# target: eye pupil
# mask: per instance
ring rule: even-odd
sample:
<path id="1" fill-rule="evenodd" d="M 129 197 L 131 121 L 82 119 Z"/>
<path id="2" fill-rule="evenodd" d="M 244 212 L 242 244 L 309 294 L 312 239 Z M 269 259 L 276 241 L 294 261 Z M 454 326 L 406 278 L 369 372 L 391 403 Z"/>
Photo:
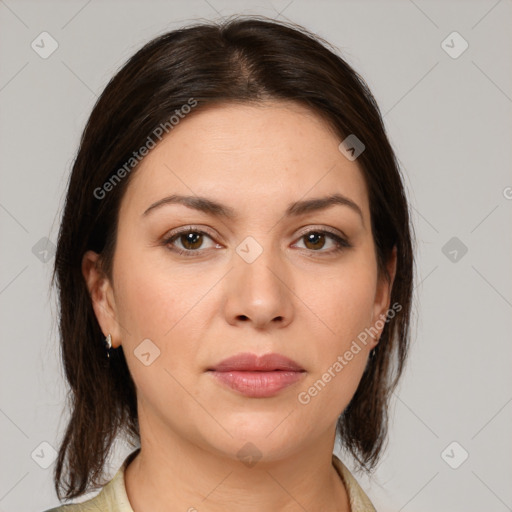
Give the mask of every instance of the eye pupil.
<path id="1" fill-rule="evenodd" d="M 202 234 L 193 232 L 189 232 L 191 233 L 183 234 L 181 236 L 181 241 L 183 245 L 186 249 L 196 249 L 200 247 L 202 242 Z M 191 244 L 192 246 L 189 245 Z"/>
<path id="2" fill-rule="evenodd" d="M 321 233 L 310 233 L 306 235 L 306 244 L 305 242 L 306 247 L 307 247 L 309 243 L 312 243 L 315 249 L 321 249 L 323 246 L 325 242 L 325 235 Z M 320 239 L 320 247 L 318 247 L 319 241 Z"/>

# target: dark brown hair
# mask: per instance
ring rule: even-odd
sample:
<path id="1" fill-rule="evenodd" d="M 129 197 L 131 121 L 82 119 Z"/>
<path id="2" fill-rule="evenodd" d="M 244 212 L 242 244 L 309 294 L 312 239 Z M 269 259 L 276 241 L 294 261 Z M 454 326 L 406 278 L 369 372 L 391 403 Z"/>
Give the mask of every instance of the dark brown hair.
<path id="1" fill-rule="evenodd" d="M 378 106 L 364 81 L 336 52 L 327 42 L 298 25 L 279 22 L 259 16 L 244 16 L 213 23 L 199 23 L 158 36 L 134 54 L 110 81 L 96 103 L 85 128 L 71 173 L 58 240 L 53 279 L 57 281 L 60 309 L 59 323 L 63 366 L 70 387 L 68 398 L 71 415 L 59 449 L 54 478 L 58 498 L 74 498 L 102 485 L 103 468 L 118 433 L 137 442 L 139 434 L 135 386 L 128 369 L 121 345 L 107 360 L 103 342 L 104 337 L 95 316 L 81 268 L 82 257 L 89 248 L 100 254 L 105 273 L 111 278 L 118 212 L 123 194 L 136 168 L 112 186 L 106 194 L 95 193 L 117 174 L 154 131 L 192 98 L 198 103 L 191 115 L 205 105 L 217 102 L 260 102 L 271 99 L 297 102 L 326 119 L 341 140 L 353 133 L 365 144 L 365 151 L 357 158 L 368 188 L 372 230 L 375 242 L 379 271 L 383 274 L 393 246 L 397 248 L 397 269 L 391 297 L 402 308 L 385 325 L 375 355 L 371 357 L 353 399 L 339 418 L 337 428 L 342 444 L 359 462 L 361 468 L 370 471 L 376 464 L 387 434 L 387 409 L 390 396 L 402 371 L 407 352 L 413 283 L 412 229 L 399 166 L 385 132 Z"/>

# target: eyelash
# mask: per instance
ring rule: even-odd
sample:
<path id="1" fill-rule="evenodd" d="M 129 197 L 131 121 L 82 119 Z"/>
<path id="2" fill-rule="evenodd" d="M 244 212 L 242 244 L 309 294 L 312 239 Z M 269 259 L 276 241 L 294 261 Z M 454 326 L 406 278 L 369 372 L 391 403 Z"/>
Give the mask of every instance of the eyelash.
<path id="1" fill-rule="evenodd" d="M 352 246 L 347 240 L 332 232 L 324 229 L 312 229 L 300 235 L 299 240 L 312 233 L 326 235 L 332 239 L 336 244 L 336 248 L 326 251 L 317 251 L 305 249 L 309 252 L 331 255 L 352 247 Z M 163 240 L 163 245 L 168 246 L 171 244 L 182 235 L 191 233 L 205 235 L 213 240 L 213 237 L 208 233 L 202 230 L 189 227 L 185 227 L 175 232 L 170 236 Z M 179 255 L 182 255 L 188 257 L 195 257 L 199 256 L 202 250 L 201 249 L 191 250 L 184 250 L 172 246 L 168 248 Z"/>

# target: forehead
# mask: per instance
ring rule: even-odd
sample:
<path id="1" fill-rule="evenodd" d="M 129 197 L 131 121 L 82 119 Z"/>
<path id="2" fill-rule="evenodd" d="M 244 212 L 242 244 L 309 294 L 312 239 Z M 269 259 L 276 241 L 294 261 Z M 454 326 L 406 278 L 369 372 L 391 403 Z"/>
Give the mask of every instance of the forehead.
<path id="1" fill-rule="evenodd" d="M 233 103 L 203 107 L 181 120 L 143 160 L 135 170 L 122 202 L 122 210 L 131 209 L 142 211 L 151 203 L 173 193 L 194 194 L 211 197 L 240 211 L 256 207 L 288 204 L 301 198 L 316 197 L 337 192 L 344 194 L 358 204 L 366 217 L 368 213 L 368 199 L 363 173 L 356 161 L 349 161 L 339 150 L 340 138 L 319 115 L 297 103 L 272 101 L 259 104 L 243 104 Z"/>

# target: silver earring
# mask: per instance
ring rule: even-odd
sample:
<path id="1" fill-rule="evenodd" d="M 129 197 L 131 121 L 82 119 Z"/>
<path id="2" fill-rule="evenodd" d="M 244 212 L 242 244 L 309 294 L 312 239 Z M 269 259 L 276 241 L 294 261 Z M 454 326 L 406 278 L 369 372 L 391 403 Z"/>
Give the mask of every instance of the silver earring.
<path id="1" fill-rule="evenodd" d="M 371 359 L 375 358 L 376 354 L 376 349 L 374 349 L 376 348 L 372 349 L 370 353 L 370 357 Z"/>
<path id="2" fill-rule="evenodd" d="M 112 338 L 110 332 L 106 337 L 104 341 L 104 343 L 107 353 L 107 358 L 110 358 L 110 351 L 112 347 Z"/>

